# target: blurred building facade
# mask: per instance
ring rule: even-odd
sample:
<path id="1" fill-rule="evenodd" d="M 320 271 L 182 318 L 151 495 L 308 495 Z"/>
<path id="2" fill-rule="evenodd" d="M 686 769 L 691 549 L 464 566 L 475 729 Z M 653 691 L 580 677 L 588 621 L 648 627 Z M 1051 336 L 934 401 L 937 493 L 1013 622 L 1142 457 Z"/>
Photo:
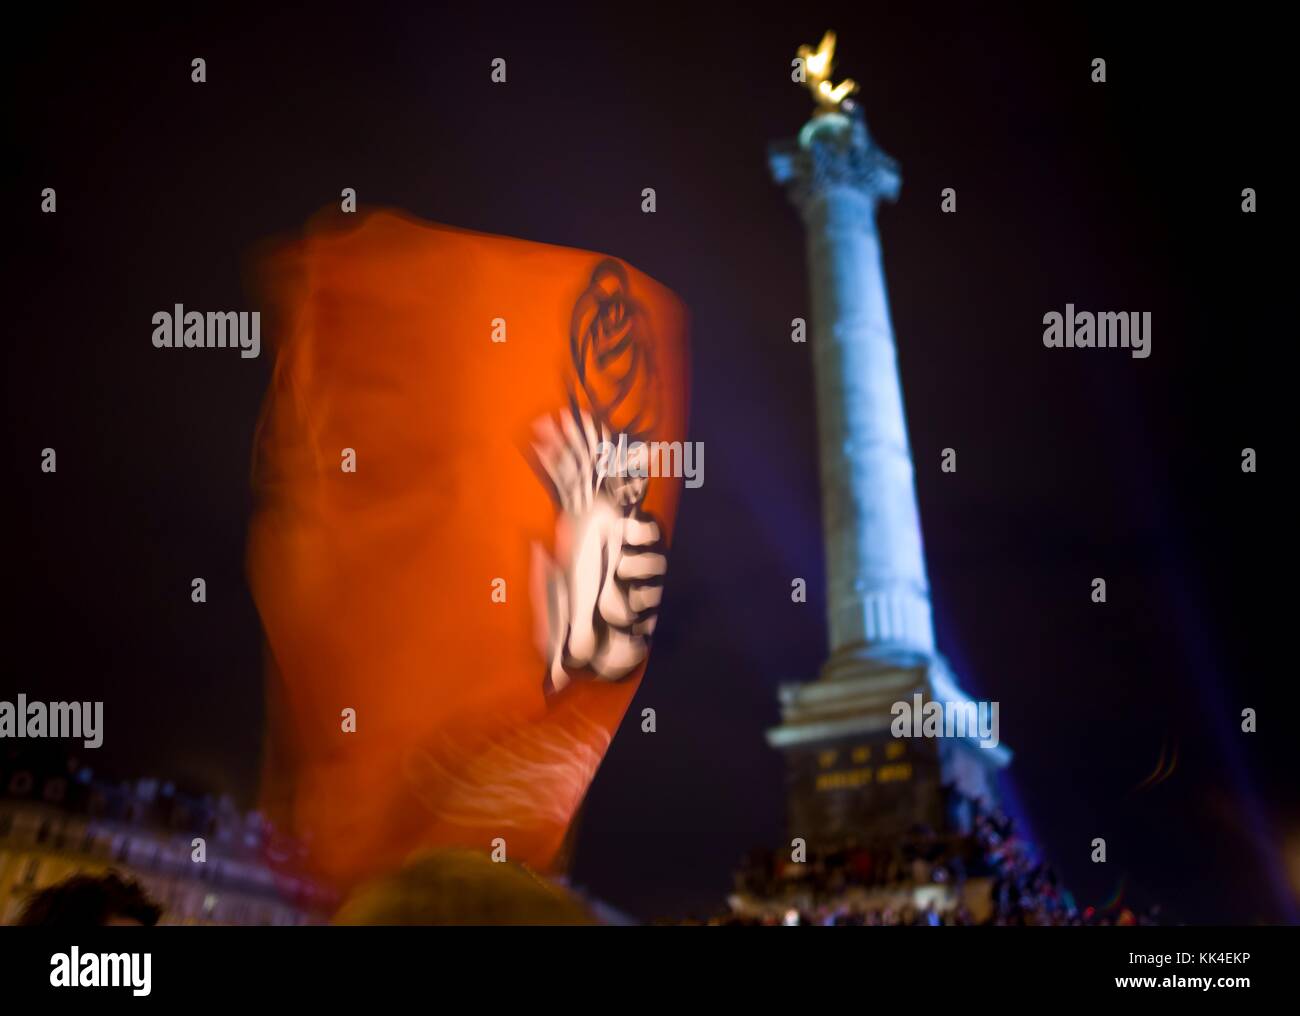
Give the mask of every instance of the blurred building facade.
<path id="1" fill-rule="evenodd" d="M 295 873 L 303 848 L 280 837 L 258 813 L 241 813 L 228 797 L 190 795 L 153 778 L 110 784 L 72 760 L 41 762 L 14 754 L 0 758 L 0 924 L 15 924 L 31 895 L 76 874 L 98 875 L 111 869 L 139 882 L 153 901 L 163 908 L 160 924 L 219 925 L 296 925 L 325 923 L 338 902 L 333 894 Z M 205 860 L 196 860 L 196 838 L 202 838 Z"/>

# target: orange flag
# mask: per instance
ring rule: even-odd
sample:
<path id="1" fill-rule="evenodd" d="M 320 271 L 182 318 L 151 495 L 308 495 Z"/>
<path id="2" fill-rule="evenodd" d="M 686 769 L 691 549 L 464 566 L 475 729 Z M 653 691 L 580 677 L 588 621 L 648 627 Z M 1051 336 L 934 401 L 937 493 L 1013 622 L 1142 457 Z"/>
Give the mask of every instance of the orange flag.
<path id="1" fill-rule="evenodd" d="M 273 250 L 261 272 L 276 364 L 255 439 L 248 575 L 267 638 L 268 722 L 263 788 L 265 809 L 289 832 L 306 840 L 316 874 L 341 887 L 396 866 L 421 847 L 461 846 L 490 851 L 502 839 L 507 858 L 548 869 L 641 678 L 658 611 L 681 479 L 666 475 L 684 437 L 686 310 L 670 291 L 621 261 L 592 253 L 436 226 L 385 211 L 345 226 L 321 216 L 302 238 Z"/>

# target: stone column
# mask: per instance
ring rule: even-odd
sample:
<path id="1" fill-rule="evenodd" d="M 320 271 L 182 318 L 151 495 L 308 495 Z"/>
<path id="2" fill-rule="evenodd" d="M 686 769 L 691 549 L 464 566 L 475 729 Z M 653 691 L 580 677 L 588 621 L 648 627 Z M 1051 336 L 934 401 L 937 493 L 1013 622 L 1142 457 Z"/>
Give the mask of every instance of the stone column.
<path id="1" fill-rule="evenodd" d="M 896 197 L 900 182 L 896 164 L 873 143 L 858 109 L 819 114 L 803 128 L 796 143 L 773 148 L 769 160 L 774 179 L 786 186 L 805 223 L 812 304 L 811 330 L 818 417 L 822 509 L 828 585 L 829 659 L 822 677 L 831 678 L 878 665 L 928 658 L 934 653 L 933 623 L 909 444 L 875 214 L 878 199 Z"/>

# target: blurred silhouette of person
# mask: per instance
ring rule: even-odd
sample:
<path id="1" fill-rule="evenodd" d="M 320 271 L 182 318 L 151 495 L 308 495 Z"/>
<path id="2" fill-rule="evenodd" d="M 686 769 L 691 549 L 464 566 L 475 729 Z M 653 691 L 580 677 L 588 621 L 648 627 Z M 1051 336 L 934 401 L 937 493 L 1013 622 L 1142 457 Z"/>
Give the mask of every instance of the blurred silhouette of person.
<path id="1" fill-rule="evenodd" d="M 158 921 L 163 910 L 151 901 L 137 882 L 125 879 L 114 870 L 100 876 L 76 875 L 40 891 L 28 901 L 18 922 L 20 926 L 67 928 L 85 928 L 101 926 L 154 926 Z"/>
<path id="2" fill-rule="evenodd" d="M 598 923 L 577 897 L 514 862 L 495 862 L 481 852 L 465 849 L 440 849 L 419 853 L 400 869 L 361 884 L 344 902 L 332 922 L 337 925 L 591 925 Z"/>

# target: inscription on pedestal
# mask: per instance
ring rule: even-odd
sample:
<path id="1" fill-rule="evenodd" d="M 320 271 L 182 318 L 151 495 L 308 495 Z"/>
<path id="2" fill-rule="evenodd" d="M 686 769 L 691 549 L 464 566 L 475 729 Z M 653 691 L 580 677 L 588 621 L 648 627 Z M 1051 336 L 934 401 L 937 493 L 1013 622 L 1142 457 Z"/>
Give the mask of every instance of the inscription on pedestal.
<path id="1" fill-rule="evenodd" d="M 850 841 L 862 842 L 903 833 L 919 823 L 939 829 L 944 823 L 944 796 L 940 786 L 940 763 L 935 744 L 897 740 L 888 736 L 851 739 L 787 750 L 791 834 L 805 836 L 811 843 L 828 846 Z"/>

